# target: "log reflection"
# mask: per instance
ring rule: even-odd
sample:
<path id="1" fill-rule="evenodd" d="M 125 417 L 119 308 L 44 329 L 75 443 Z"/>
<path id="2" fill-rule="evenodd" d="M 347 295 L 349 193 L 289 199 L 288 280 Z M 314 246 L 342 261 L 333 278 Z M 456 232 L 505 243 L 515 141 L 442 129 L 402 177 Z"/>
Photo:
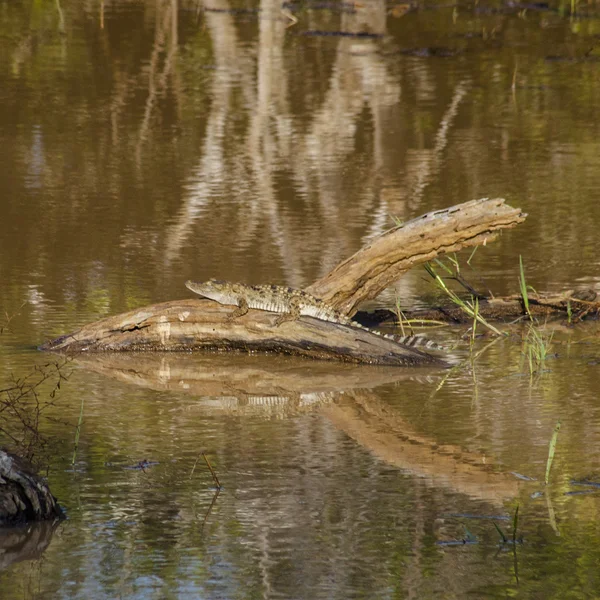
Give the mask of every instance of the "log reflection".
<path id="1" fill-rule="evenodd" d="M 102 354 L 77 357 L 76 362 L 87 368 L 122 382 L 152 389 L 175 391 L 198 396 L 198 404 L 188 405 L 188 410 L 233 412 L 238 414 L 290 415 L 317 410 L 339 429 L 385 462 L 423 479 L 428 486 L 446 488 L 474 499 L 486 501 L 496 507 L 502 507 L 504 502 L 517 496 L 519 485 L 512 475 L 501 472 L 490 457 L 450 445 L 440 445 L 434 439 L 419 433 L 392 407 L 381 401 L 374 389 L 379 386 L 412 379 L 421 385 L 434 385 L 440 373 L 349 365 L 331 365 L 288 358 L 256 356 L 250 357 L 220 356 Z"/>

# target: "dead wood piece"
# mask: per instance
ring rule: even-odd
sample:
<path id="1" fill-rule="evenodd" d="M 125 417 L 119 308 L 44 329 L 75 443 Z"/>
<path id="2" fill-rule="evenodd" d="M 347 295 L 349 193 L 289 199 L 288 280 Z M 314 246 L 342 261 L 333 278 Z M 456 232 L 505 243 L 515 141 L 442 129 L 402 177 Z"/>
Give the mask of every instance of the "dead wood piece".
<path id="1" fill-rule="evenodd" d="M 41 349 L 68 352 L 115 351 L 133 350 L 144 351 L 238 350 L 247 351 L 267 351 L 328 360 L 341 360 L 358 363 L 404 366 L 425 364 L 443 366 L 443 362 L 434 357 L 363 329 L 343 325 L 305 316 L 276 325 L 278 313 L 250 309 L 245 316 L 230 320 L 232 308 L 202 298 L 162 303 L 101 320 L 85 326 L 78 331 L 42 345 Z"/>
<path id="2" fill-rule="evenodd" d="M 463 248 L 483 244 L 496 238 L 498 231 L 513 227 L 525 220 L 526 216 L 519 208 L 515 209 L 506 204 L 504 198 L 490 199 L 484 198 L 429 213 L 391 229 L 336 267 L 324 277 L 308 287 L 306 291 L 323 300 L 344 314 L 353 315 L 361 303 L 377 296 L 407 271 L 416 265 L 429 261 L 441 255 L 457 251 Z"/>
<path id="3" fill-rule="evenodd" d="M 538 318 L 565 318 L 571 312 L 571 323 L 577 323 L 585 318 L 598 317 L 600 313 L 600 302 L 595 300 L 596 295 L 593 290 L 581 290 L 574 292 L 570 290 L 560 293 L 541 293 L 529 295 L 529 309 L 532 316 Z M 522 298 L 518 293 L 504 297 L 486 298 L 480 298 L 478 309 L 480 315 L 487 320 L 512 320 L 522 317 L 526 317 L 526 313 Z M 416 310 L 404 309 L 403 314 L 408 319 L 418 319 L 439 321 L 459 324 L 472 323 L 472 317 L 465 313 L 461 308 L 454 304 Z M 397 321 L 397 315 L 393 311 L 385 309 L 379 309 L 372 312 L 359 312 L 356 316 L 357 321 L 369 327 Z"/>
<path id="4" fill-rule="evenodd" d="M 52 495 L 46 483 L 39 477 L 33 473 L 23 460 L 4 451 L 0 450 L 0 525 L 9 525 L 24 522 L 53 519 L 62 517 L 62 512 L 56 500 Z"/>

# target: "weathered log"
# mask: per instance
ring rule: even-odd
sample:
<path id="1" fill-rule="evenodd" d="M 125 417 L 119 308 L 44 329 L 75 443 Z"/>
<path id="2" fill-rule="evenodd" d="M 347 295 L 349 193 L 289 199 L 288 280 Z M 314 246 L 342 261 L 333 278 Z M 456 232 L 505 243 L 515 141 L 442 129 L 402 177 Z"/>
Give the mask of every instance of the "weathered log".
<path id="1" fill-rule="evenodd" d="M 391 340 L 356 327 L 338 324 L 305 316 L 276 325 L 278 314 L 252 309 L 244 316 L 231 320 L 232 307 L 220 305 L 212 301 L 195 299 L 163 303 L 136 310 L 87 325 L 78 331 L 42 345 L 42 350 L 79 351 L 155 350 L 162 351 L 217 350 L 270 351 L 314 358 L 387 365 L 443 364 L 440 360 L 416 349 L 403 346 Z M 353 314 L 360 302 L 376 295 L 411 267 L 444 253 L 483 243 L 495 238 L 499 229 L 514 227 L 526 217 L 519 209 L 514 209 L 505 204 L 503 199 L 482 199 L 430 213 L 387 232 L 371 244 L 337 267 L 328 275 L 308 288 L 310 293 L 327 301 L 344 314 Z"/>
<path id="2" fill-rule="evenodd" d="M 596 293 L 592 290 L 569 290 L 561 293 L 545 293 L 529 294 L 528 301 L 530 314 L 536 318 L 555 318 L 568 317 L 571 323 L 576 323 L 586 318 L 597 318 L 600 314 L 600 301 L 596 300 Z M 511 320 L 528 317 L 521 295 L 514 294 L 506 297 L 479 297 L 478 313 L 487 320 Z M 443 306 L 420 308 L 415 310 L 403 309 L 405 319 L 433 320 L 458 324 L 472 322 L 472 318 L 458 306 L 448 303 Z M 370 312 L 359 312 L 355 317 L 357 321 L 369 327 L 391 322 L 396 322 L 398 317 L 395 312 L 387 309 L 380 309 Z"/>
<path id="3" fill-rule="evenodd" d="M 203 298 L 162 303 L 108 318 L 85 326 L 80 330 L 43 345 L 41 349 L 67 352 L 118 351 L 134 350 L 141 351 L 180 351 L 203 350 L 224 351 L 239 350 L 248 352 L 257 351 L 269 351 L 313 358 L 375 364 L 402 366 L 428 364 L 442 366 L 444 361 L 412 348 L 405 347 L 391 340 L 363 329 L 341 325 L 305 316 L 277 325 L 278 313 L 250 309 L 245 316 L 230 320 L 232 308 Z"/>
<path id="4" fill-rule="evenodd" d="M 21 459 L 4 451 L 0 450 L 0 525 L 7 525 L 25 522 L 61 518 L 62 512 L 56 500 L 43 480 L 33 472 L 32 468 Z"/>
<path id="5" fill-rule="evenodd" d="M 306 291 L 324 300 L 344 314 L 353 315 L 362 302 L 376 297 L 407 271 L 413 267 L 447 253 L 456 252 L 463 248 L 487 243 L 495 239 L 499 230 L 514 227 L 525 220 L 526 216 L 519 208 L 515 209 L 506 204 L 504 198 L 490 199 L 485 198 L 468 202 L 445 209 L 431 212 L 389 230 L 329 272 L 326 276 L 309 286 Z"/>

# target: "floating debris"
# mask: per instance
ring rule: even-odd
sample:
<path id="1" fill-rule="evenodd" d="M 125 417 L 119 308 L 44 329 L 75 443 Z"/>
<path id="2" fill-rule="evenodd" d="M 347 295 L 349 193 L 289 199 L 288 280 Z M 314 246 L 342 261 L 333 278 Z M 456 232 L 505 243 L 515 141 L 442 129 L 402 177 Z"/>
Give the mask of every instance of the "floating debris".
<path id="1" fill-rule="evenodd" d="M 375 33 L 362 31 L 358 32 L 338 31 L 309 30 L 308 30 L 305 31 L 298 34 L 300 35 L 307 36 L 342 37 L 361 38 L 384 38 L 383 34 L 379 34 Z"/>
<path id="2" fill-rule="evenodd" d="M 513 475 L 517 478 L 526 481 L 537 481 L 537 479 L 533 477 L 530 477 L 526 475 L 521 474 L 517 472 L 511 472 L 509 473 Z"/>
<path id="3" fill-rule="evenodd" d="M 105 465 L 107 467 L 118 467 L 129 470 L 144 470 L 150 467 L 160 464 L 159 462 L 155 461 L 149 461 L 145 459 L 135 464 L 131 465 L 121 465 L 109 462 L 106 462 Z"/>
<path id="4" fill-rule="evenodd" d="M 320 10 L 328 10 L 333 12 L 354 14 L 357 12 L 355 3 L 318 1 L 316 2 L 305 2 L 301 3 L 293 2 L 282 2 L 282 8 L 295 12 L 302 10 L 307 10 L 311 11 Z"/>
<path id="5" fill-rule="evenodd" d="M 591 487 L 600 488 L 600 482 L 585 480 L 577 481 L 573 480 L 569 483 L 572 485 L 591 486 Z"/>
<path id="6" fill-rule="evenodd" d="M 485 520 L 502 520 L 509 521 L 511 517 L 504 515 L 481 515 L 466 513 L 463 514 L 459 513 L 453 513 L 449 514 L 442 515 L 447 518 L 453 517 L 452 518 L 482 519 Z"/>
<path id="7" fill-rule="evenodd" d="M 426 47 L 402 49 L 398 52 L 404 55 L 422 58 L 437 57 L 452 57 L 460 54 L 460 50 L 447 47 L 437 47 Z"/>
<path id="8" fill-rule="evenodd" d="M 476 540 L 461 539 L 463 540 L 438 541 L 436 541 L 436 545 L 443 546 L 455 546 L 474 545 L 480 543 Z"/>

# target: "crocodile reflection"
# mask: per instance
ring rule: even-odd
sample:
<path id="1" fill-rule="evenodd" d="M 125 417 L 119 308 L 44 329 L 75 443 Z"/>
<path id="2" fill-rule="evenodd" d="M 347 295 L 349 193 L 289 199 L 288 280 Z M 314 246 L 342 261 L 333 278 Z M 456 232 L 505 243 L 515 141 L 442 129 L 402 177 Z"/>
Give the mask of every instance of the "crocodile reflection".
<path id="1" fill-rule="evenodd" d="M 86 355 L 75 360 L 82 366 L 125 383 L 157 390 L 165 390 L 197 397 L 197 401 L 186 403 L 185 411 L 216 411 L 224 413 L 286 417 L 308 412 L 317 412 L 360 445 L 387 463 L 426 480 L 429 485 L 443 487 L 499 507 L 506 501 L 518 495 L 519 483 L 508 473 L 499 472 L 489 457 L 454 446 L 438 444 L 434 438 L 419 433 L 399 414 L 398 409 L 383 402 L 374 389 L 380 386 L 415 379 L 419 385 L 435 385 L 440 375 L 434 371 L 429 375 L 422 370 L 398 369 L 349 364 L 333 364 L 281 356 L 191 355 L 126 354 Z"/>

